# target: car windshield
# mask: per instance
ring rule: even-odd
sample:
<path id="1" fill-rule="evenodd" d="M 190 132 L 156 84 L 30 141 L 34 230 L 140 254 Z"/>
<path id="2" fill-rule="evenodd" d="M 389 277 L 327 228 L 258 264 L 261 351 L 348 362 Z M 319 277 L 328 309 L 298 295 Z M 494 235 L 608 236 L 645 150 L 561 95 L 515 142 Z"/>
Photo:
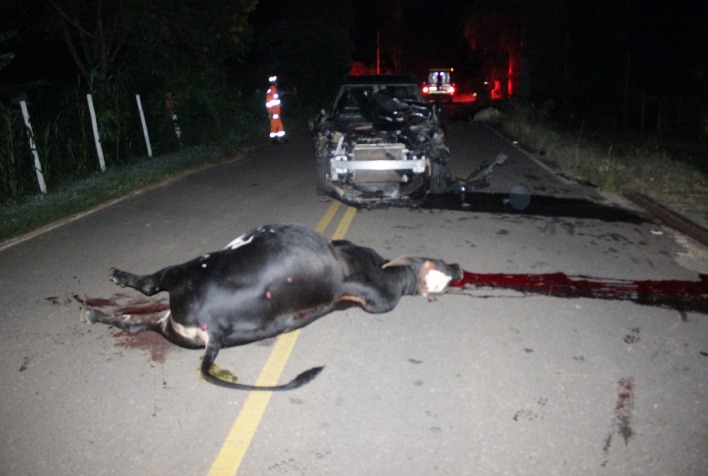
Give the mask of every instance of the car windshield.
<path id="1" fill-rule="evenodd" d="M 340 89 L 337 97 L 335 101 L 335 109 L 342 110 L 355 110 L 359 108 L 354 97 L 360 95 L 371 97 L 377 93 L 382 93 L 389 97 L 404 100 L 423 102 L 419 89 L 416 84 L 404 83 L 406 84 L 367 84 L 343 85 Z"/>
<path id="2" fill-rule="evenodd" d="M 450 73 L 445 71 L 431 71 L 429 75 L 428 81 L 432 84 L 440 82 L 441 83 L 450 83 Z"/>

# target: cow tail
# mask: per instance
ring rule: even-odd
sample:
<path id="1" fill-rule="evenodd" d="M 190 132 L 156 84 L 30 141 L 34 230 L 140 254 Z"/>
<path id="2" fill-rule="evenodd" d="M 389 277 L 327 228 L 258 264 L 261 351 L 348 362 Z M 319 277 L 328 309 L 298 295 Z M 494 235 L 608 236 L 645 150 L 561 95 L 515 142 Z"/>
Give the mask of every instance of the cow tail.
<path id="1" fill-rule="evenodd" d="M 311 381 L 322 371 L 324 367 L 315 367 L 303 372 L 286 384 L 273 386 L 260 386 L 241 384 L 233 381 L 233 376 L 227 371 L 222 370 L 212 364 L 209 370 L 205 370 L 202 365 L 202 375 L 205 380 L 215 385 L 225 388 L 254 391 L 283 391 L 295 389 Z M 212 374 L 213 369 L 218 369 L 218 373 L 226 373 L 226 379 L 221 376 L 216 376 Z"/>

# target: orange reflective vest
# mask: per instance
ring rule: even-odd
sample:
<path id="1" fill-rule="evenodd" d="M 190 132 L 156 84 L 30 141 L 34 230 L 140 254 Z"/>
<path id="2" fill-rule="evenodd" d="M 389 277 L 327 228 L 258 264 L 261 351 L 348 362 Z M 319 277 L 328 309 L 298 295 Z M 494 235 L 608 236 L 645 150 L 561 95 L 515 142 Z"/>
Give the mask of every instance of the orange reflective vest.
<path id="1" fill-rule="evenodd" d="M 266 107 L 270 115 L 271 114 L 280 114 L 280 107 L 281 101 L 277 90 L 275 86 L 270 86 L 266 93 Z"/>
<path id="2" fill-rule="evenodd" d="M 271 84 L 266 93 L 266 106 L 270 120 L 270 138 L 281 138 L 285 135 L 283 123 L 280 116 L 281 112 L 281 101 L 276 86 Z"/>

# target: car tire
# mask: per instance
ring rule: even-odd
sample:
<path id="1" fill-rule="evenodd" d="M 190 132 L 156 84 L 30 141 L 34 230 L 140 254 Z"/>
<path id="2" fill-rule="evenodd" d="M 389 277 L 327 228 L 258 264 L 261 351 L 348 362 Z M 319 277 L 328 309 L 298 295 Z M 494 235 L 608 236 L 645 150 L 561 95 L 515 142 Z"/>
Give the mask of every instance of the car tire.
<path id="1" fill-rule="evenodd" d="M 435 194 L 443 193 L 447 188 L 450 181 L 450 173 L 445 160 L 445 151 L 441 149 L 437 149 L 433 154 L 431 158 L 430 193 Z"/>
<path id="2" fill-rule="evenodd" d="M 327 162 L 328 156 L 326 147 L 322 146 L 317 148 L 316 161 L 316 190 L 318 195 L 328 195 L 332 190 L 331 184 L 329 182 L 328 166 Z"/>

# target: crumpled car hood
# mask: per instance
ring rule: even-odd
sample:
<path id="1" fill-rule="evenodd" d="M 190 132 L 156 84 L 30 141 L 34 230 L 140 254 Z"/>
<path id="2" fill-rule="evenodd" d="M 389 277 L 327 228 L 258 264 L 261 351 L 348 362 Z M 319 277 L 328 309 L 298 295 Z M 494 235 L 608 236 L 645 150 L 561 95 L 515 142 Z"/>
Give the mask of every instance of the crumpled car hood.
<path id="1" fill-rule="evenodd" d="M 363 116 L 372 123 L 373 127 L 379 130 L 393 130 L 405 125 L 412 125 L 420 123 L 428 119 L 432 113 L 432 109 L 430 105 L 422 103 L 418 104 L 413 104 L 390 97 L 382 93 L 377 93 L 369 95 L 362 91 L 352 91 L 352 96 L 356 101 Z"/>

